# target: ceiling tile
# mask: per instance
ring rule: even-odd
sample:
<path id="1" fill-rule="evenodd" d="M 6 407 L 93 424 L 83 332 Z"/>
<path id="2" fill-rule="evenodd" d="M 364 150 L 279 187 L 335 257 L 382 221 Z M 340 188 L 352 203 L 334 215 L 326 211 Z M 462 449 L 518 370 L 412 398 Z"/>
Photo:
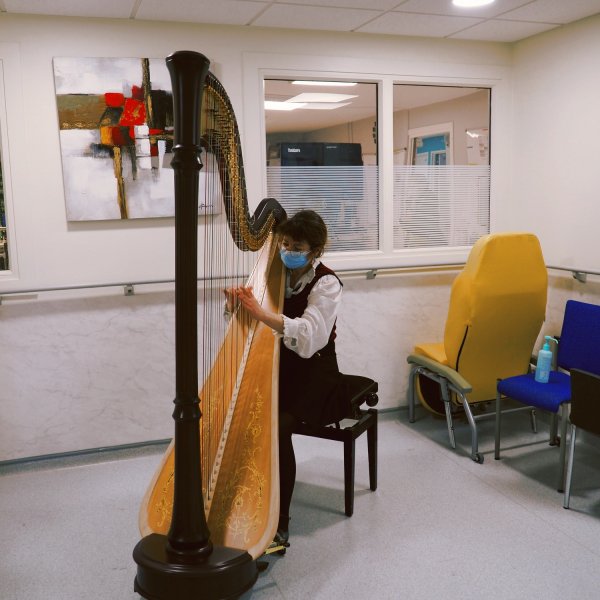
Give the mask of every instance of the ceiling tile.
<path id="1" fill-rule="evenodd" d="M 450 0 L 408 0 L 395 9 L 400 12 L 407 12 L 467 17 L 476 17 L 489 18 L 497 16 L 505 12 L 529 3 L 532 0 L 497 0 L 491 4 L 476 8 L 466 8 L 454 6 Z"/>
<path id="2" fill-rule="evenodd" d="M 565 0 L 562 2 L 556 2 L 556 0 L 536 0 L 520 8 L 511 11 L 502 15 L 502 19 L 514 20 L 532 21 L 550 23 L 564 24 L 590 16 L 594 14 L 600 13 L 600 0 Z"/>
<path id="3" fill-rule="evenodd" d="M 135 16 L 139 19 L 232 25 L 247 25 L 269 5 L 265 2 L 242 0 L 142 0 L 139 8 Z"/>
<path id="4" fill-rule="evenodd" d="M 82 0 L 4 0 L 4 5 L 8 13 L 40 14 L 47 15 L 93 17 L 114 18 L 129 18 L 135 2 L 135 0 L 103 0 L 100 2 L 82 2 Z"/>
<path id="5" fill-rule="evenodd" d="M 433 37 L 448 37 L 486 41 L 514 42 L 551 29 L 554 25 L 565 24 L 600 13 L 600 0 L 496 0 L 493 4 L 475 9 L 463 9 L 453 6 L 450 0 L 0 0 L 0 9 L 10 13 L 127 19 L 132 18 L 153 20 L 232 25 L 253 25 L 314 30 L 357 31 L 384 34 Z"/>
<path id="6" fill-rule="evenodd" d="M 351 31 L 380 14 L 381 11 L 322 7 L 305 6 L 286 4 L 276 4 L 271 6 L 251 24 L 260 26 L 303 29 L 322 30 Z"/>
<path id="7" fill-rule="evenodd" d="M 515 42 L 557 27 L 557 25 L 540 23 L 509 21 L 495 19 L 486 21 L 448 37 L 455 39 L 506 42 Z"/>
<path id="8" fill-rule="evenodd" d="M 444 37 L 481 22 L 483 19 L 460 17 L 427 15 L 393 12 L 388 13 L 357 29 L 360 32 L 399 35 L 435 37 Z"/>
<path id="9" fill-rule="evenodd" d="M 376 10 L 389 10 L 394 8 L 401 4 L 403 0 L 310 0 L 310 2 L 305 2 L 313 6 L 347 8 L 371 9 Z M 285 4 L 302 4 L 302 0 L 276 0 L 276 3 Z"/>

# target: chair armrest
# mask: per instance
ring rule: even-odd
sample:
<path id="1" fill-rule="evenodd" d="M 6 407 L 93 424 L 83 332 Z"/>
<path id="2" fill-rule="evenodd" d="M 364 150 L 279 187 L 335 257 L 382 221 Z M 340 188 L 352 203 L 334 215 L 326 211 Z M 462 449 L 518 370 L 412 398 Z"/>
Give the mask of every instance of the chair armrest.
<path id="1" fill-rule="evenodd" d="M 411 364 L 415 364 L 427 369 L 441 377 L 446 379 L 458 390 L 464 394 L 469 394 L 472 390 L 472 385 L 455 370 L 447 366 L 441 364 L 427 357 L 414 354 L 412 354 L 407 357 L 407 362 Z"/>

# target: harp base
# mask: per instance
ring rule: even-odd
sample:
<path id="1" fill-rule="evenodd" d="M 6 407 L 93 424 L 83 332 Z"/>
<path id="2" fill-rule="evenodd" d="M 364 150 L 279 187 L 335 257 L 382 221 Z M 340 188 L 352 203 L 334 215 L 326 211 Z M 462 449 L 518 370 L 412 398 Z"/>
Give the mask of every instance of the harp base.
<path id="1" fill-rule="evenodd" d="M 190 563 L 176 562 L 167 552 L 167 536 L 154 533 L 143 538 L 134 548 L 133 557 L 138 566 L 133 590 L 147 600 L 233 600 L 238 598 L 253 586 L 258 576 L 258 569 L 256 563 L 248 553 L 243 550 L 224 547 L 214 547 L 210 555 L 194 564 Z"/>

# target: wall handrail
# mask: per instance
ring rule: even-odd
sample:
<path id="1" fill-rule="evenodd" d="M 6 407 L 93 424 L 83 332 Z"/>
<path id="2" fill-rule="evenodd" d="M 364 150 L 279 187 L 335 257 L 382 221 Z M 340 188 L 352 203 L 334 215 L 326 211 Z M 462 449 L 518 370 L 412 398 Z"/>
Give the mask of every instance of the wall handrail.
<path id="1" fill-rule="evenodd" d="M 174 283 L 174 279 L 159 279 L 123 282 L 75 284 L 71 285 L 34 288 L 28 288 L 0 291 L 0 304 L 4 296 L 25 295 L 48 292 L 104 288 L 124 288 L 124 295 L 133 295 L 135 286 L 170 284 Z M 421 264 L 355 269 L 336 269 L 336 273 L 347 276 L 363 276 L 370 281 L 380 274 L 388 275 L 419 272 L 446 270 L 454 270 L 462 267 L 465 263 L 443 263 L 425 265 Z M 587 269 L 580 269 L 568 266 L 547 265 L 547 269 L 571 272 L 573 277 L 579 281 L 585 282 L 588 275 L 600 276 L 600 271 Z M 217 281 L 224 278 L 220 276 L 198 278 L 198 281 Z M 236 277 L 240 279 L 246 278 L 249 274 L 239 274 L 231 277 Z"/>
<path id="2" fill-rule="evenodd" d="M 133 295 L 135 286 L 168 284 L 174 283 L 174 279 L 152 280 L 132 281 L 90 284 L 80 284 L 34 288 L 28 288 L 0 291 L 0 304 L 3 296 L 26 295 L 46 292 L 65 291 L 82 289 L 113 288 L 123 287 L 126 295 Z M 374 279 L 379 273 L 392 274 L 396 272 L 457 269 L 463 264 L 444 264 L 422 265 L 415 264 L 402 266 L 355 269 L 336 269 L 336 273 L 352 276 L 364 276 L 368 279 Z M 217 281 L 225 278 L 221 276 L 214 276 L 210 277 L 200 277 L 197 281 Z M 249 274 L 228 275 L 228 278 L 235 278 L 242 279 L 247 278 Z"/>
<path id="3" fill-rule="evenodd" d="M 587 275 L 593 275 L 600 276 L 600 271 L 587 269 L 580 269 L 568 266 L 562 266 L 548 265 L 547 269 L 557 270 L 571 272 L 573 278 L 583 283 L 585 283 L 587 279 Z"/>
<path id="4" fill-rule="evenodd" d="M 12 290 L 0 291 L 0 303 L 3 296 L 16 295 L 26 295 L 47 292 L 63 291 L 87 289 L 108 288 L 113 288 L 124 287 L 124 295 L 133 295 L 134 286 L 170 284 L 176 281 L 173 279 L 158 279 L 156 280 L 148 280 L 124 282 L 89 284 L 79 284 L 38 288 L 27 288 Z M 198 278 L 198 281 L 216 281 L 224 277 L 215 276 L 211 277 Z M 248 274 L 230 275 L 229 277 L 247 278 Z"/>

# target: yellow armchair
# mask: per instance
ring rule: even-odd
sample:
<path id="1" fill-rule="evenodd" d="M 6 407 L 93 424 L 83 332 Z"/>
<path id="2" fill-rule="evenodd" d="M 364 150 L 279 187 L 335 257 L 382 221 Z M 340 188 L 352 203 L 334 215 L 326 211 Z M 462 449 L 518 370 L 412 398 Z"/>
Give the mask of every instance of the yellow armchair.
<path id="1" fill-rule="evenodd" d="M 528 233 L 499 233 L 484 236 L 475 243 L 464 267 L 453 282 L 443 342 L 418 344 L 407 360 L 411 366 L 409 385 L 409 421 L 414 422 L 415 396 L 430 412 L 446 415 L 451 446 L 455 447 L 452 413 L 453 406 L 461 405 L 468 419 L 472 435 L 471 457 L 478 462 L 483 462 L 483 456 L 479 453 L 475 419 L 469 405 L 495 399 L 497 379 L 527 373 L 533 348 L 545 316 L 547 293 L 547 273 L 539 241 L 535 235 Z"/>

